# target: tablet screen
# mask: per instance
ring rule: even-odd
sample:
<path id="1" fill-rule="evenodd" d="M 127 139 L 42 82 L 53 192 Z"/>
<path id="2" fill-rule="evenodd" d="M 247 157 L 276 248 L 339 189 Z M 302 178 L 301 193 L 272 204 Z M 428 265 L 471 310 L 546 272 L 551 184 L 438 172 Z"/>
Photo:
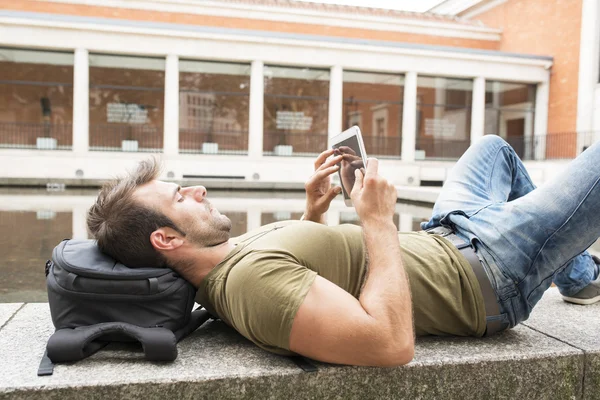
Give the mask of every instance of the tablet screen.
<path id="1" fill-rule="evenodd" d="M 355 170 L 359 168 L 364 169 L 363 155 L 361 152 L 356 134 L 334 145 L 335 155 L 342 155 L 343 159 L 340 165 L 339 175 L 345 199 L 349 199 L 353 187 L 355 182 Z"/>

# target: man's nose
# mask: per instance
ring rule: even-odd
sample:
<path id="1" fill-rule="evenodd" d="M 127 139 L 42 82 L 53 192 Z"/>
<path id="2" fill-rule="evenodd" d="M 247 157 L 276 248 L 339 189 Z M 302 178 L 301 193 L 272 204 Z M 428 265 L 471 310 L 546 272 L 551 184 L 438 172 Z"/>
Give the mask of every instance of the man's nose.
<path id="1" fill-rule="evenodd" d="M 201 201 L 205 198 L 207 193 L 207 189 L 203 186 L 197 185 L 199 186 L 194 186 L 183 188 L 180 190 L 184 192 L 184 195 L 191 196 L 197 201 Z"/>

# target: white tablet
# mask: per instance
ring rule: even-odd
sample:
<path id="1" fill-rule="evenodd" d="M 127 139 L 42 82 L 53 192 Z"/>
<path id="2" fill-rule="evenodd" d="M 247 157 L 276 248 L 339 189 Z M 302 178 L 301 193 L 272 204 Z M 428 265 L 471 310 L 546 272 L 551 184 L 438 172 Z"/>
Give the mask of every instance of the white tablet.
<path id="1" fill-rule="evenodd" d="M 355 170 L 359 168 L 363 169 L 363 174 L 367 158 L 362 137 L 361 132 L 358 126 L 354 126 L 349 129 L 329 139 L 329 146 L 336 150 L 335 155 L 343 154 L 344 158 L 340 164 L 339 175 L 346 206 L 352 206 L 350 195 L 355 182 Z"/>

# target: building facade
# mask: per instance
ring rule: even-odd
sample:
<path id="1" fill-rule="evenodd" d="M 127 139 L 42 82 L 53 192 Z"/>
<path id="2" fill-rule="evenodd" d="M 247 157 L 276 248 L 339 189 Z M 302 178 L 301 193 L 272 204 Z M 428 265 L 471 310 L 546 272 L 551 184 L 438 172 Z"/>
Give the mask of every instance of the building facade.
<path id="1" fill-rule="evenodd" d="M 600 137 L 599 0 L 508 0 L 500 1 L 448 0 L 425 14 L 303 3 L 286 0 L 243 1 L 149 0 L 16 0 L 0 4 L 0 179 L 106 179 L 151 153 L 162 153 L 166 179 L 225 178 L 264 181 L 302 182 L 310 175 L 312 158 L 326 147 L 328 138 L 355 124 L 363 131 L 367 153 L 385 160 L 383 171 L 394 183 L 414 185 L 428 181 L 443 181 L 449 169 L 473 141 L 485 134 L 497 134 L 509 141 L 531 169 L 536 180 L 544 181 L 548 165 L 556 165 L 575 156 Z"/>

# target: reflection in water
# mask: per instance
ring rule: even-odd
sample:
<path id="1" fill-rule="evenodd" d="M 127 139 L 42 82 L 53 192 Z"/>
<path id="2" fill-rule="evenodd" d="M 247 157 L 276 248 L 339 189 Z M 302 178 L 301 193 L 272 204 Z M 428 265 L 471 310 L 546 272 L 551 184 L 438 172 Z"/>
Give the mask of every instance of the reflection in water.
<path id="1" fill-rule="evenodd" d="M 50 193 L 38 190 L 13 190 L 1 189 L 0 194 L 0 228 L 2 232 L 0 243 L 0 252 L 3 256 L 0 265 L 0 302 L 47 302 L 45 283 L 44 268 L 46 260 L 50 258 L 53 249 L 63 238 L 88 238 L 85 220 L 87 210 L 94 200 L 96 191 L 68 191 L 57 193 Z M 232 236 L 237 236 L 266 224 L 282 220 L 299 219 L 304 211 L 304 194 L 295 192 L 211 192 L 209 196 L 212 204 L 223 214 L 227 215 L 232 221 Z M 409 204 L 397 204 L 394 222 L 400 231 L 420 230 L 419 223 L 428 219 L 431 212 L 431 208 Z M 328 224 L 333 225 L 341 223 L 359 223 L 356 213 L 345 206 L 341 198 L 332 203 L 327 218 Z M 600 254 L 600 241 L 591 248 L 593 252 Z"/>

